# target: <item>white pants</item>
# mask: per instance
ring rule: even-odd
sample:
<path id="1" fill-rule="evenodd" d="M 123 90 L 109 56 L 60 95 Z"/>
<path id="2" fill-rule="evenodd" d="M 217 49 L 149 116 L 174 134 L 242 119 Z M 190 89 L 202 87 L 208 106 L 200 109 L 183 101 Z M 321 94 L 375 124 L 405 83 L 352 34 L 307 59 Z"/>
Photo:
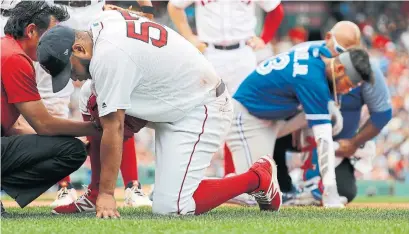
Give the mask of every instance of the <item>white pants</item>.
<path id="1" fill-rule="evenodd" d="M 226 140 L 226 142 L 232 154 L 237 175 L 246 172 L 252 165 L 255 162 L 261 157 L 268 154 L 273 155 L 275 144 L 279 130 L 285 122 L 283 121 L 278 121 L 262 120 L 248 113 L 247 109 L 234 99 L 233 98 L 234 113 L 232 125 Z"/>
<path id="2" fill-rule="evenodd" d="M 219 148 L 224 141 L 230 127 L 233 114 L 233 110 L 230 93 L 226 90 L 222 95 L 216 98 L 215 94 L 203 103 L 207 103 L 197 107 L 188 113 L 181 119 L 175 122 L 167 123 L 149 123 L 150 127 L 154 128 L 155 132 L 155 150 L 156 158 L 155 181 L 155 189 L 153 197 L 153 212 L 160 214 L 193 214 L 196 208 L 193 195 L 204 177 L 205 171 L 209 166 L 213 155 Z M 80 93 L 80 109 L 83 114 L 89 114 L 86 107 L 88 99 L 91 94 L 91 82 L 87 81 L 83 86 Z"/>
<path id="3" fill-rule="evenodd" d="M 207 48 L 204 54 L 209 61 L 211 62 L 217 73 L 221 77 L 225 83 L 230 94 L 233 95 L 241 83 L 248 75 L 254 71 L 257 65 L 257 61 L 256 56 L 252 48 L 248 46 L 243 45 L 244 41 L 240 42 L 242 44 L 240 48 L 232 50 L 220 50 L 216 49 L 211 45 Z"/>
<path id="4" fill-rule="evenodd" d="M 204 177 L 206 168 L 209 167 L 213 154 L 217 151 L 223 142 L 230 127 L 233 113 L 231 100 L 230 96 L 226 90 L 222 95 L 210 102 L 204 105 L 196 107 L 180 120 L 170 123 L 152 123 L 155 130 L 156 154 L 155 187 L 153 198 L 153 212 L 160 214 L 193 214 L 195 210 L 195 203 L 193 195 Z"/>

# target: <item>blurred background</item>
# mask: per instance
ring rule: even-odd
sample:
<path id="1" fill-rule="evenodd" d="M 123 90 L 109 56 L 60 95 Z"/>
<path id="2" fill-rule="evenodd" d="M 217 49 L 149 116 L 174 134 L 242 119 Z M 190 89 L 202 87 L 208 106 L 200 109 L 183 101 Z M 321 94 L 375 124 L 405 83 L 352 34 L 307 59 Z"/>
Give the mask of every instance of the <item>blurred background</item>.
<path id="1" fill-rule="evenodd" d="M 337 2 L 317 2 L 311 1 L 305 2 L 287 1 L 283 2 L 285 17 L 276 36 L 264 50 L 257 52 L 260 61 L 267 57 L 287 50 L 294 45 L 301 42 L 312 40 L 319 40 L 323 38 L 323 33 L 327 31 L 338 21 L 349 20 L 358 24 L 362 33 L 362 42 L 368 49 L 372 58 L 379 64 L 384 74 L 392 97 L 393 109 L 393 118 L 376 139 L 377 155 L 373 163 L 374 167 L 372 171 L 366 174 L 357 174 L 358 184 L 358 195 L 384 195 L 409 196 L 409 40 L 409 1 L 395 2 L 391 1 L 379 2 Z M 140 181 L 144 184 L 152 184 L 154 179 L 154 133 L 148 129 L 144 129 L 136 136 L 137 146 L 137 156 Z M 174 28 L 167 12 L 167 1 L 154 1 L 155 20 L 160 23 Z M 90 179 L 89 161 L 72 176 L 72 182 L 77 185 L 88 184 Z M 223 176 L 223 161 L 220 154 L 216 154 L 208 171 L 207 176 Z M 74 83 L 77 89 L 72 98 L 71 105 L 71 118 L 81 119 L 78 107 L 78 93 L 82 83 Z M 195 31 L 195 11 L 193 3 L 186 11 L 191 26 Z M 298 167 L 301 162 L 298 157 L 288 154 L 288 163 L 290 168 Z M 260 33 L 265 15 L 264 11 L 257 9 L 258 23 L 256 34 Z M 129 1 L 107 1 L 127 8 L 135 2 Z M 118 177 L 118 186 L 122 186 L 122 180 Z"/>

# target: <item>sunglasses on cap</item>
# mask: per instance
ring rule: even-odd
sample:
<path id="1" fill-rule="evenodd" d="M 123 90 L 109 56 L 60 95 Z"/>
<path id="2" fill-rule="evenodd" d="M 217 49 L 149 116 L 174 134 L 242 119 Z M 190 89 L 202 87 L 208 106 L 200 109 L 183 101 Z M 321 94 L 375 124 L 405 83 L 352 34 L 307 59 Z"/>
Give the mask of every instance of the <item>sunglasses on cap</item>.
<path id="1" fill-rule="evenodd" d="M 342 53 L 346 51 L 346 49 L 338 43 L 334 35 L 334 33 L 331 33 L 331 35 L 334 45 L 334 50 L 339 53 Z"/>

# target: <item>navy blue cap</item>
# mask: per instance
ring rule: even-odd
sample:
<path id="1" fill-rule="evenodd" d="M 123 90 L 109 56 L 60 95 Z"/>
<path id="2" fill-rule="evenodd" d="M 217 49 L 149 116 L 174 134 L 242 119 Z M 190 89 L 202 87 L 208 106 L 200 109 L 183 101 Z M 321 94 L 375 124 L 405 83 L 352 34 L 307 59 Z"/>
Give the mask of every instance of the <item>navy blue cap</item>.
<path id="1" fill-rule="evenodd" d="M 57 25 L 44 33 L 44 34 L 40 39 L 37 49 L 37 57 L 38 61 L 43 68 L 52 76 L 52 85 L 54 93 L 58 92 L 65 88 L 69 81 L 71 77 L 71 68 L 70 57 L 72 53 L 72 47 L 75 42 L 75 31 L 68 27 Z"/>

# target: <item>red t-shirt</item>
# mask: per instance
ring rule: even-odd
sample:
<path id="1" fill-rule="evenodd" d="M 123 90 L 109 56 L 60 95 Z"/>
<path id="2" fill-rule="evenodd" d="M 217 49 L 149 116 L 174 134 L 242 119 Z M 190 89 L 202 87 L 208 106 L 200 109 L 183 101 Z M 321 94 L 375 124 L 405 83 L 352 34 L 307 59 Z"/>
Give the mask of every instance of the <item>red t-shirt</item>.
<path id="1" fill-rule="evenodd" d="M 9 36 L 1 38 L 1 128 L 2 136 L 11 128 L 20 115 L 20 114 L 14 104 L 22 102 L 36 101 L 41 99 L 36 86 L 35 71 L 31 60 L 25 53 L 18 42 L 13 38 Z"/>

